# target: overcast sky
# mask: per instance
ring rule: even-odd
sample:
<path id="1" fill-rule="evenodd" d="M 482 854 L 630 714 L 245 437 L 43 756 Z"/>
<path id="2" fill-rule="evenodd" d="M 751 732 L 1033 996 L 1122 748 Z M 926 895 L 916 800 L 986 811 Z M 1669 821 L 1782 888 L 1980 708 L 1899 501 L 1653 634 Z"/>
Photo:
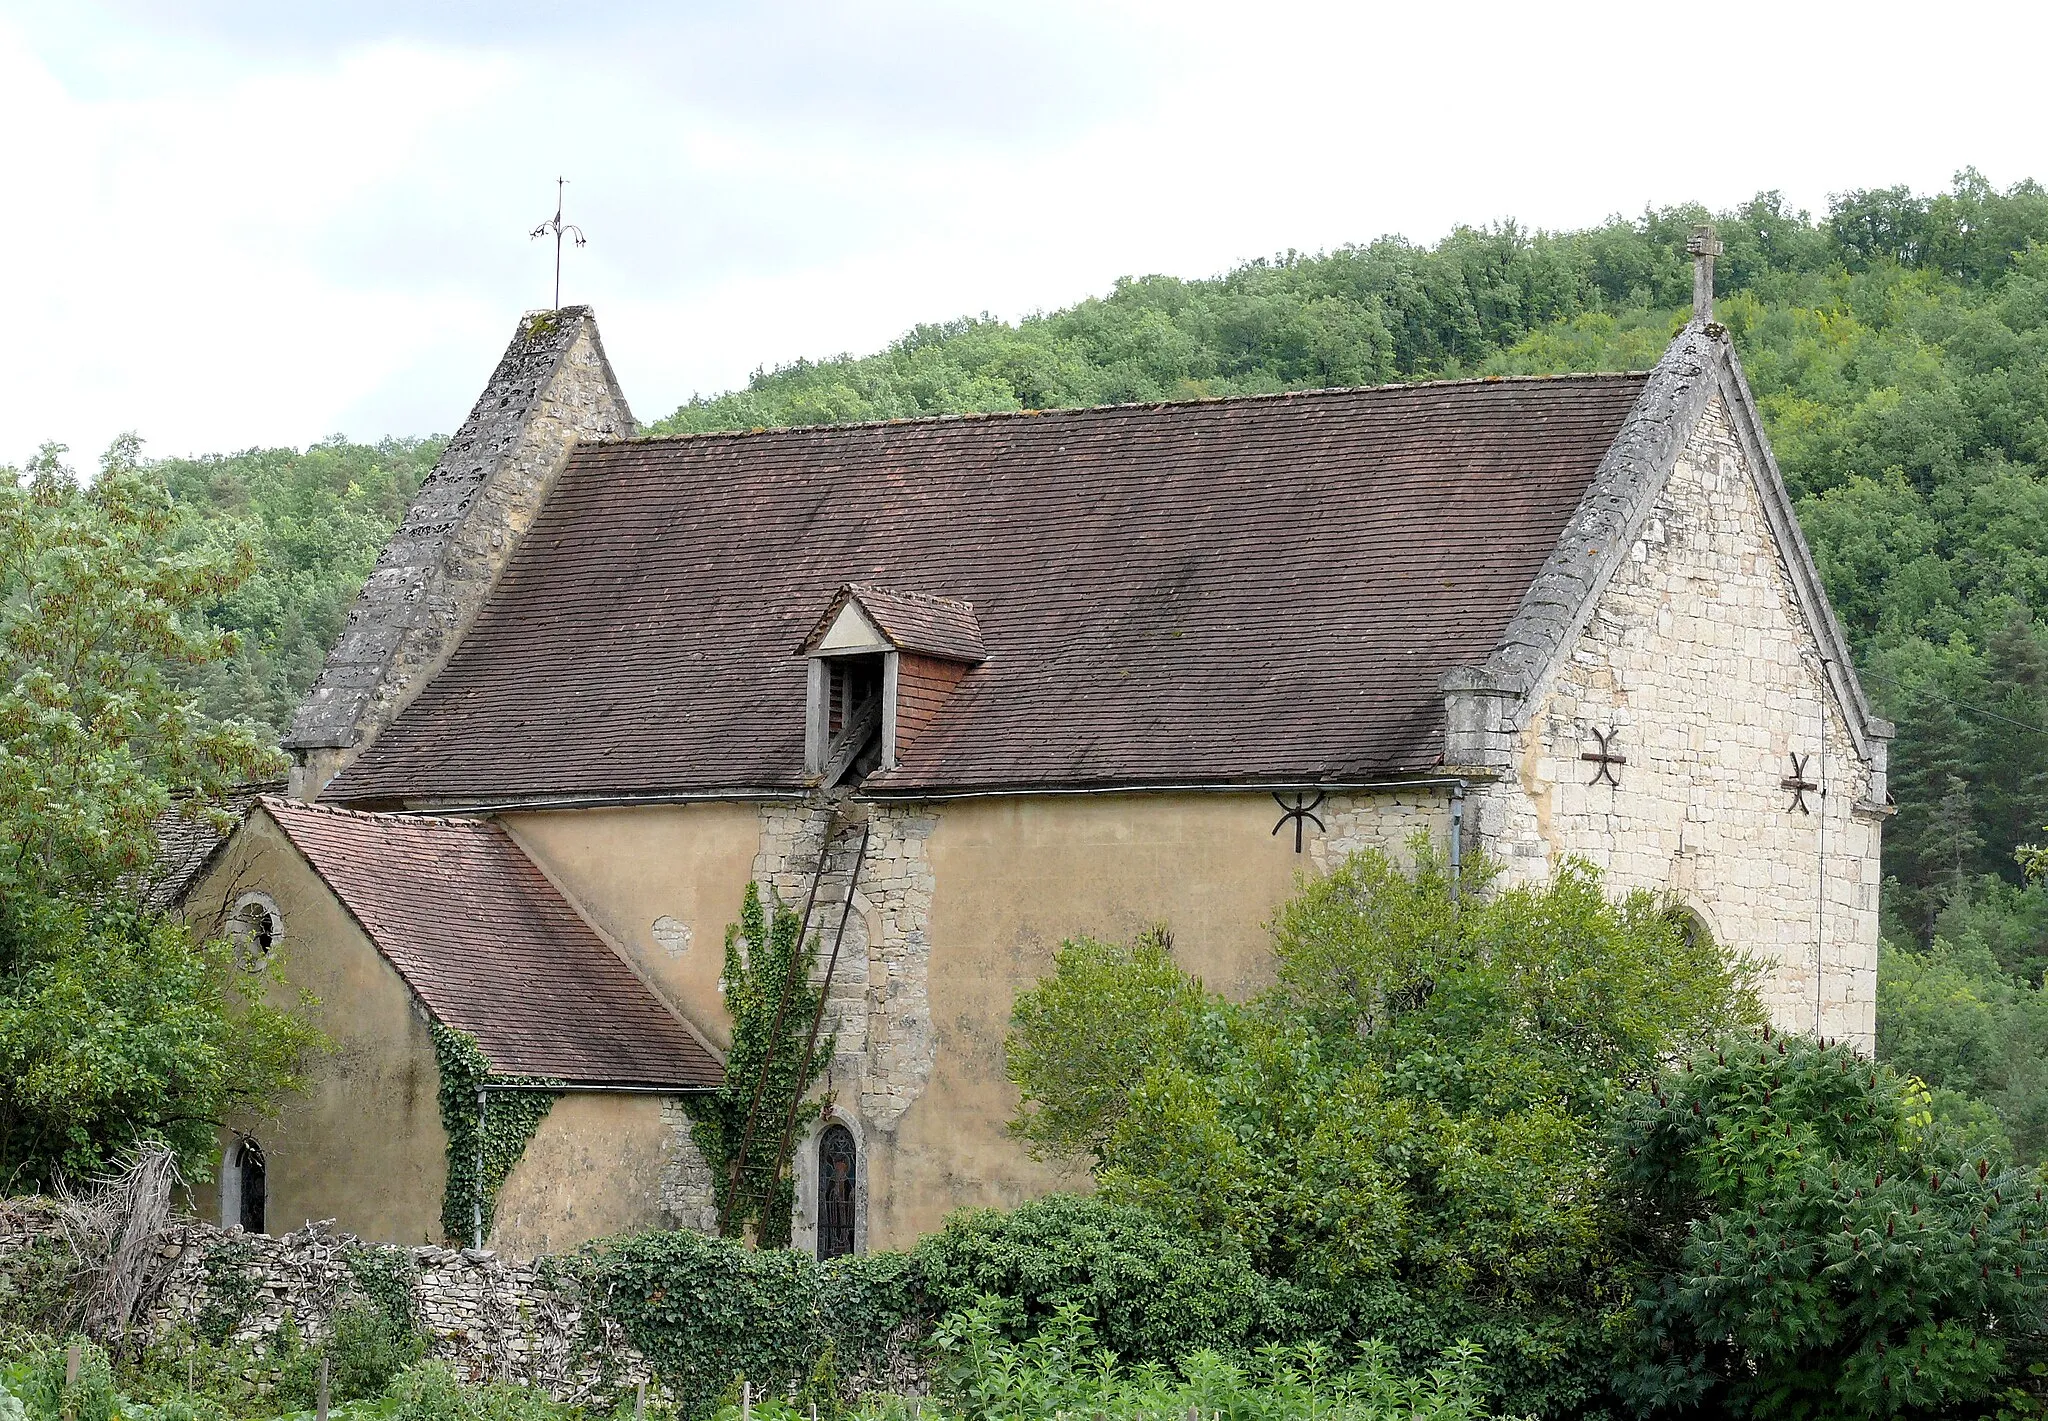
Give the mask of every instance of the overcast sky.
<path id="1" fill-rule="evenodd" d="M 552 211 L 558 173 L 590 246 L 567 254 L 563 300 L 592 303 L 635 413 L 645 421 L 790 358 L 876 349 L 916 322 L 984 311 L 1007 317 L 1070 303 L 1130 273 L 1213 274 L 1250 257 L 1508 218 L 1558 228 L 1683 200 L 1729 205 L 1770 186 L 1818 211 L 1832 190 L 1903 182 L 1932 191 L 1969 163 L 2000 185 L 2048 173 L 2038 67 L 2048 26 L 2042 5 L 1450 4 L 953 3 L 761 4 L 224 0 L 0 0 L 0 132 L 7 134 L 0 258 L 16 318 L 0 354 L 0 463 L 59 439 L 85 464 L 120 430 L 136 429 L 158 455 L 453 430 L 525 310 L 550 305 L 551 250 L 526 234 Z"/>

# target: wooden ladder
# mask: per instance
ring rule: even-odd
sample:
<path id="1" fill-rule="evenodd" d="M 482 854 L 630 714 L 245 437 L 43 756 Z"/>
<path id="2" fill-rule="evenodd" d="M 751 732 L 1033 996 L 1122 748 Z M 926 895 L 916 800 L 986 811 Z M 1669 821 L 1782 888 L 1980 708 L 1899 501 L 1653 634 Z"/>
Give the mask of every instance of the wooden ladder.
<path id="1" fill-rule="evenodd" d="M 801 974 L 807 976 L 814 955 L 807 950 L 810 919 L 838 837 L 838 810 L 829 818 L 800 918 L 797 949 L 781 988 L 768 1051 L 754 1087 L 739 1149 L 731 1166 L 725 1217 L 732 1219 L 737 1212 L 748 1155 L 753 1147 L 765 1090 L 776 1062 L 776 1049 Z M 797 1112 L 808 1085 L 827 1002 L 871 835 L 871 826 L 863 822 L 845 886 L 839 918 L 818 993 L 818 999 L 796 1078 L 800 1086 L 791 1096 L 781 1128 L 779 1145 L 773 1159 L 774 1178 L 778 1179 L 791 1147 Z"/>

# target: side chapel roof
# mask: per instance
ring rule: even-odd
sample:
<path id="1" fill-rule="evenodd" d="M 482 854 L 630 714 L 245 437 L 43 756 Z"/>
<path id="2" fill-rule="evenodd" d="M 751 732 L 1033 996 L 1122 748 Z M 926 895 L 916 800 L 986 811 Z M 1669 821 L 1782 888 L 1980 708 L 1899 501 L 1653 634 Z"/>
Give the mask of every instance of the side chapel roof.
<path id="1" fill-rule="evenodd" d="M 1494 651 L 1646 383 L 1642 373 L 1443 382 L 1150 405 L 958 417 L 579 445 L 449 665 L 326 791 L 335 801 L 487 802 L 553 795 L 800 789 L 804 783 L 804 664 L 790 653 L 847 583 L 969 603 L 986 653 L 870 791 L 906 792 L 1112 785 L 1331 781 L 1428 766 L 1443 752 L 1442 676 Z"/>
<path id="2" fill-rule="evenodd" d="M 645 1085 L 692 1089 L 715 1088 L 723 1077 L 720 1062 L 593 931 L 499 825 L 489 821 L 362 813 L 266 796 L 260 803 L 440 1024 L 473 1033 L 496 1072 L 553 1077 L 574 1084 Z"/>
<path id="3" fill-rule="evenodd" d="M 190 803 L 174 804 L 153 821 L 157 852 L 150 871 L 134 880 L 144 906 L 154 912 L 175 909 L 231 837 L 212 822 L 191 813 Z M 232 826 L 238 826 L 264 795 L 284 790 L 284 781 L 267 781 L 239 786 L 225 794 L 216 806 Z"/>

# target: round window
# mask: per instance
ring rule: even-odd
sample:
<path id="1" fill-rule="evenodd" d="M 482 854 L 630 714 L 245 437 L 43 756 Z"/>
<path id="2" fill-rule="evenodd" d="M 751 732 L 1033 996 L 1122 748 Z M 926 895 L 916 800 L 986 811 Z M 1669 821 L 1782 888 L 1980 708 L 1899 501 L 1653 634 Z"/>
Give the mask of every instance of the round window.
<path id="1" fill-rule="evenodd" d="M 228 923 L 228 930 L 244 963 L 252 966 L 262 961 L 283 937 L 283 920 L 274 902 L 266 895 L 259 893 L 246 893 L 238 899 Z"/>

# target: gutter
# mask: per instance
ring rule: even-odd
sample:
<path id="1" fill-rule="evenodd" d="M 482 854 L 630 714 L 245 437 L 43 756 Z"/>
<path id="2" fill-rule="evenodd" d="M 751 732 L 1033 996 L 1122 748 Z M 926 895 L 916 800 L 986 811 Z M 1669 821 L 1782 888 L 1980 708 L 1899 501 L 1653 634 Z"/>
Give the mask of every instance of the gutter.
<path id="1" fill-rule="evenodd" d="M 604 794 L 543 796 L 531 798 L 473 802 L 422 803 L 382 812 L 410 816 L 461 816 L 532 810 L 574 809 L 716 802 L 803 802 L 810 797 L 807 790 L 780 788 L 746 788 L 725 790 L 660 792 L 643 794 Z M 350 808 L 345 801 L 335 807 Z"/>
<path id="2" fill-rule="evenodd" d="M 1130 783 L 1089 786 L 1003 787 L 983 789 L 942 790 L 864 791 L 850 797 L 857 803 L 944 802 L 993 798 L 1117 795 L 1143 793 L 1275 793 L 1308 790 L 1326 792 L 1391 791 L 1412 788 L 1467 786 L 1474 781 L 1492 781 L 1497 775 L 1476 770 L 1472 774 L 1451 776 L 1424 773 L 1348 781 L 1322 781 L 1297 779 L 1247 782 Z"/>

